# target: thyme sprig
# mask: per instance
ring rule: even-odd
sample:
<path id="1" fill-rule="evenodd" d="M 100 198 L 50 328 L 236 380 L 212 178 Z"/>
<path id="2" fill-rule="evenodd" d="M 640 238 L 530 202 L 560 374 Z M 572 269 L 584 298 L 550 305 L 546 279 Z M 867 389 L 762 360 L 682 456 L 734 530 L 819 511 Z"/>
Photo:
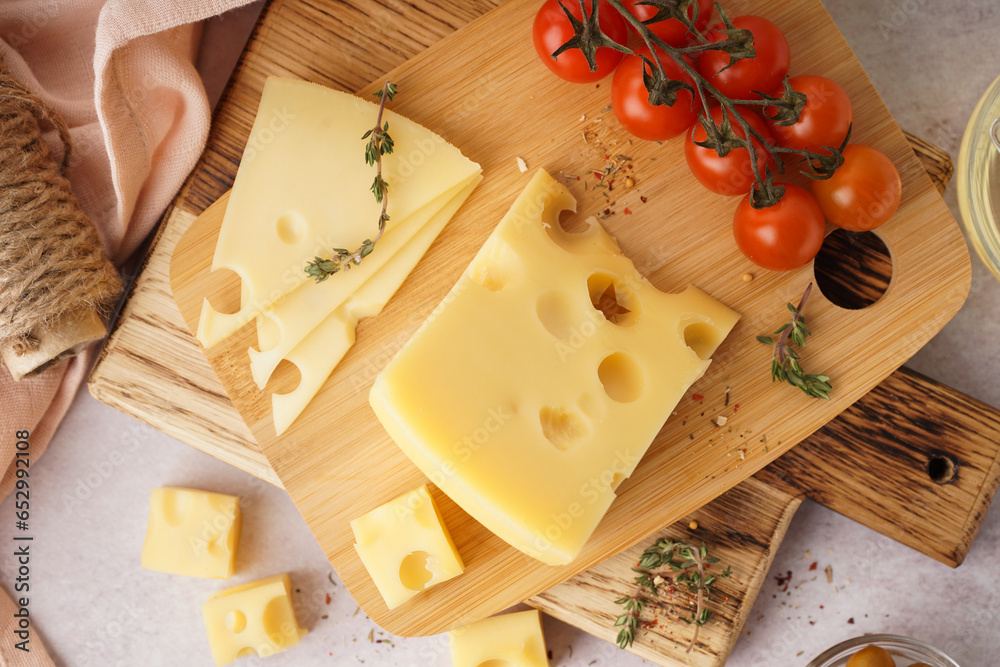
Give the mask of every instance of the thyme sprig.
<path id="1" fill-rule="evenodd" d="M 644 551 L 636 568 L 635 588 L 630 594 L 618 599 L 615 603 L 623 606 L 624 613 L 617 617 L 615 626 L 621 628 L 617 637 L 617 644 L 623 649 L 632 645 L 639 630 L 644 624 L 641 618 L 643 610 L 650 604 L 650 598 L 658 598 L 661 587 L 684 587 L 690 595 L 695 595 L 695 606 L 689 617 L 680 619 L 694 626 L 694 631 L 686 650 L 689 654 L 697 642 L 700 628 L 710 620 L 713 611 L 706 605 L 710 599 L 713 584 L 719 579 L 731 577 L 731 568 L 727 566 L 720 574 L 709 574 L 710 567 L 720 561 L 710 556 L 704 541 L 699 548 L 688 542 L 661 538 Z"/>
<path id="2" fill-rule="evenodd" d="M 811 334 L 801 313 L 810 295 L 813 284 L 809 283 L 797 307 L 788 302 L 787 307 L 792 314 L 791 320 L 775 331 L 773 335 L 780 337 L 776 343 L 771 336 L 757 336 L 758 341 L 767 345 L 773 345 L 771 374 L 773 381 L 786 382 L 800 389 L 810 397 L 830 399 L 829 393 L 833 390 L 827 375 L 805 374 L 799 363 L 800 355 L 791 345 L 793 344 L 803 349 L 806 345 L 806 337 Z"/>
<path id="3" fill-rule="evenodd" d="M 373 94 L 380 99 L 374 127 L 366 132 L 360 139 L 368 140 L 365 149 L 365 160 L 367 165 L 376 167 L 376 174 L 370 189 L 376 200 L 381 206 L 377 227 L 377 233 L 374 237 L 364 240 L 358 248 L 352 251 L 344 248 L 333 248 L 333 258 L 325 259 L 318 256 L 306 264 L 305 272 L 319 283 L 341 270 L 347 271 L 353 266 L 359 265 L 363 259 L 372 253 L 383 234 L 386 222 L 390 219 L 387 213 L 388 195 L 388 184 L 382 176 L 382 156 L 393 153 L 394 142 L 388 131 L 389 127 L 388 121 L 382 122 L 384 110 L 388 101 L 392 101 L 397 92 L 397 85 L 386 81 L 381 89 Z"/>
<path id="4" fill-rule="evenodd" d="M 640 3 L 657 8 L 656 15 L 644 22 L 640 21 L 625 8 L 621 0 L 608 0 L 609 5 L 631 25 L 651 52 L 652 58 L 643 57 L 654 73 L 644 75 L 650 103 L 671 106 L 676 102 L 676 93 L 682 88 L 691 88 L 690 84 L 670 80 L 662 64 L 658 50 L 668 55 L 694 82 L 693 90 L 700 108 L 699 121 L 706 130 L 706 140 L 697 144 L 715 151 L 723 157 L 734 148 L 747 148 L 751 165 L 758 165 L 758 150 L 754 140 L 772 157 L 778 173 L 785 173 L 786 162 L 800 161 L 802 173 L 810 178 L 823 180 L 830 177 L 843 162 L 842 152 L 847 140 L 839 147 L 824 147 L 823 153 L 775 145 L 755 129 L 737 111 L 738 106 L 774 107 L 769 117 L 784 125 L 797 123 L 807 96 L 792 89 L 786 76 L 781 96 L 762 95 L 757 99 L 731 99 L 709 83 L 688 60 L 687 56 L 709 50 L 717 50 L 729 54 L 731 67 L 741 60 L 755 57 L 754 39 L 751 31 L 736 28 L 718 2 L 714 5 L 725 28 L 721 31 L 725 38 L 712 43 L 696 26 L 698 4 L 693 0 L 645 0 Z M 751 189 L 751 203 L 754 208 L 764 208 L 779 203 L 785 190 L 774 183 L 771 166 L 766 166 L 763 174 L 754 167 L 754 184 Z M 553 57 L 571 48 L 579 48 L 587 58 L 592 71 L 596 70 L 596 59 L 592 57 L 598 46 L 609 46 L 627 53 L 634 53 L 601 33 L 599 40 L 588 41 L 587 32 L 577 29 L 574 37 L 554 52 Z M 673 47 L 651 31 L 648 24 L 671 18 L 681 20 L 697 43 L 684 47 Z M 584 24 L 598 25 L 599 5 L 593 1 L 591 13 L 587 13 L 586 0 L 579 0 Z M 711 119 L 711 104 L 714 100 L 726 111 L 719 125 Z M 734 131 L 730 117 L 742 129 L 743 137 Z M 695 19 L 687 17 L 692 8 Z"/>

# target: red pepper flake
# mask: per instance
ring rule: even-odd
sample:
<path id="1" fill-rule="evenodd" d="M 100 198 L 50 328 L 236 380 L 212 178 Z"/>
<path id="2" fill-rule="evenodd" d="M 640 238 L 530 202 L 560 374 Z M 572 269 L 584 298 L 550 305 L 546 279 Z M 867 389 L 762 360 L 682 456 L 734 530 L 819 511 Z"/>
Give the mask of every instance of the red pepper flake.
<path id="1" fill-rule="evenodd" d="M 646 203 L 648 200 L 649 199 L 645 196 L 640 196 L 640 199 L 642 203 Z"/>
<path id="2" fill-rule="evenodd" d="M 626 215 L 631 215 L 632 212 L 631 211 L 628 207 L 626 207 L 623 212 Z"/>
<path id="3" fill-rule="evenodd" d="M 852 617 L 848 619 L 847 623 L 852 625 L 855 624 L 855 619 Z"/>
<path id="4" fill-rule="evenodd" d="M 739 404 L 735 404 L 733 410 L 734 415 L 738 410 L 740 406 Z"/>
<path id="5" fill-rule="evenodd" d="M 326 605 L 329 605 L 331 602 L 331 597 L 328 592 L 325 597 L 325 601 Z"/>
<path id="6" fill-rule="evenodd" d="M 817 562 L 813 562 L 809 567 L 809 571 L 813 571 L 817 569 L 818 563 Z"/>
<path id="7" fill-rule="evenodd" d="M 696 393 L 692 395 L 692 399 L 696 401 L 699 401 L 704 399 L 703 395 L 699 393 Z"/>
<path id="8" fill-rule="evenodd" d="M 602 181 L 604 177 L 604 173 L 600 171 L 594 170 L 593 169 L 592 173 L 598 181 Z"/>
<path id="9" fill-rule="evenodd" d="M 779 574 L 774 577 L 776 581 L 778 586 L 781 587 L 782 593 L 788 590 L 789 583 L 793 577 L 792 571 L 788 571 L 783 575 Z"/>

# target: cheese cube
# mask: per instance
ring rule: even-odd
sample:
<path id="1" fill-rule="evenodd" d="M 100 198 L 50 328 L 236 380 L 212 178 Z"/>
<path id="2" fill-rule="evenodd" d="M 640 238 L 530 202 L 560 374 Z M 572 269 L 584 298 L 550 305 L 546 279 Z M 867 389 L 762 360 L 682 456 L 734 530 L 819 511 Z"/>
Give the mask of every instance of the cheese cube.
<path id="1" fill-rule="evenodd" d="M 289 575 L 285 573 L 234 587 L 212 594 L 202 606 L 202 610 L 213 658 L 217 666 L 230 664 L 240 657 L 251 655 L 265 657 L 282 651 L 298 644 L 307 631 L 299 627 L 295 617 L 290 595 L 291 587 Z"/>
<path id="2" fill-rule="evenodd" d="M 687 388 L 706 371 L 712 354 L 738 320 L 738 314 L 691 286 L 681 294 L 664 294 L 646 280 L 593 218 L 584 232 L 568 233 L 559 225 L 559 213 L 575 209 L 575 200 L 564 186 L 539 169 L 441 305 L 378 376 L 370 392 L 370 403 L 387 432 L 429 479 L 483 525 L 526 554 L 551 565 L 564 565 L 576 557 L 612 503 L 619 483 L 631 474 Z"/>
<path id="3" fill-rule="evenodd" d="M 401 496 L 352 521 L 351 526 L 357 542 L 354 546 L 389 609 L 399 606 L 423 590 L 461 574 L 464 570 L 464 565 L 444 524 L 441 515 L 425 485 Z"/>
<path id="4" fill-rule="evenodd" d="M 186 576 L 227 579 L 231 577 L 234 571 L 242 520 L 237 497 L 229 495 L 184 488 L 156 488 L 151 492 L 149 522 L 141 557 L 141 566 L 147 569 Z"/>
<path id="5" fill-rule="evenodd" d="M 507 665 L 521 667 L 549 667 L 539 612 L 534 610 L 496 616 L 452 630 L 449 635 L 453 667 L 482 667 L 486 665 Z"/>

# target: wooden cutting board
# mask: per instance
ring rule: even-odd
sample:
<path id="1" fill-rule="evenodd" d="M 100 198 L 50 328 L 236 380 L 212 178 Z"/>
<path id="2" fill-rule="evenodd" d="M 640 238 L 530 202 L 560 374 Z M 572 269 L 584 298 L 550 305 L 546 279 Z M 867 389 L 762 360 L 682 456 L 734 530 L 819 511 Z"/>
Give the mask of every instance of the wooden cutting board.
<path id="1" fill-rule="evenodd" d="M 352 90 L 489 9 L 490 2 L 374 5 L 366 2 L 329 4 L 318 2 L 273 2 L 266 11 L 219 109 L 204 157 L 166 216 L 119 320 L 90 380 L 91 392 L 104 401 L 172 435 L 272 482 L 278 482 L 184 325 L 170 297 L 167 282 L 167 263 L 179 238 L 199 212 L 229 188 L 249 129 L 264 73 L 281 72 L 303 76 L 322 70 L 327 84 Z M 952 565 L 961 562 L 996 487 L 998 421 L 993 410 L 915 374 L 897 371 L 886 383 L 760 475 L 811 496 Z M 705 519 L 697 536 L 730 551 L 736 572 L 765 572 L 797 499 L 751 480 L 698 512 L 711 512 L 733 493 L 748 486 L 766 490 L 744 505 L 768 510 L 751 513 L 723 509 L 715 531 Z M 593 578 L 588 572 L 532 600 L 551 613 L 608 637 L 608 616 L 616 611 L 591 594 L 603 585 L 619 594 L 628 587 L 630 557 L 626 553 Z M 742 591 L 726 591 L 737 604 L 717 615 L 689 664 L 717 665 L 724 661 L 763 576 L 741 577 Z M 961 461 L 956 478 L 944 488 L 933 483 L 927 475 L 928 463 L 939 455 Z M 671 652 L 672 643 L 656 640 L 658 629 L 647 647 L 641 639 L 636 650 L 662 664 L 674 664 L 671 655 L 686 662 L 682 653 Z M 880 498 L 873 490 L 898 477 L 906 480 L 907 498 L 892 492 Z M 319 45 L 310 58 L 303 58 L 298 43 L 311 39 Z M 946 180 L 950 174 L 939 159 L 934 173 Z M 912 423 L 900 406 L 927 418 Z M 970 438 L 969 423 L 978 424 Z"/>
<path id="2" fill-rule="evenodd" d="M 962 234 L 856 59 L 818 1 L 733 0 L 730 12 L 765 14 L 785 31 L 794 55 L 793 72 L 822 72 L 843 83 L 855 105 L 854 141 L 875 145 L 892 158 L 903 178 L 904 198 L 893 220 L 878 231 L 893 256 L 893 280 L 884 296 L 865 310 L 844 310 L 817 294 L 808 307 L 813 336 L 806 364 L 832 375 L 836 388 L 831 401 L 817 401 L 769 380 L 767 351 L 753 338 L 785 321 L 784 302 L 796 300 L 812 277 L 812 267 L 780 274 L 755 270 L 736 249 L 729 233 L 734 202 L 702 190 L 683 166 L 682 142 L 634 142 L 600 110 L 608 104 L 607 89 L 555 82 L 528 44 L 536 0 L 512 0 L 387 74 L 401 89 L 393 109 L 442 134 L 483 166 L 484 180 L 380 316 L 359 326 L 358 341 L 299 420 L 283 436 L 276 437 L 270 415 L 270 393 L 295 380 L 277 375 L 268 391 L 258 391 L 250 376 L 246 350 L 257 341 L 252 325 L 208 352 L 210 363 L 348 589 L 366 612 L 385 628 L 400 635 L 432 634 L 491 614 L 577 574 L 707 502 L 763 467 L 857 400 L 922 346 L 959 308 L 969 287 L 969 261 Z M 744 315 L 694 391 L 716 397 L 731 385 L 741 406 L 707 411 L 701 402 L 684 398 L 580 555 L 571 565 L 552 569 L 510 548 L 439 493 L 444 518 L 466 563 L 466 573 L 389 612 L 354 549 L 350 520 L 424 482 L 424 477 L 391 442 L 367 404 L 368 389 L 377 372 L 447 293 L 528 179 L 515 168 L 515 155 L 554 174 L 584 174 L 606 155 L 629 154 L 638 186 L 606 203 L 603 190 L 585 190 L 571 177 L 568 184 L 587 213 L 616 210 L 603 224 L 629 255 L 663 291 L 679 291 L 690 281 Z M 173 256 L 171 283 L 183 316 L 194 331 L 201 300 L 226 278 L 208 271 L 221 217 L 210 209 L 184 234 Z M 749 269 L 760 277 L 749 285 L 739 279 Z M 717 429 L 711 418 L 727 416 L 730 424 Z M 490 37 L 499 33 L 508 38 L 502 49 Z M 238 299 L 239 286 L 230 285 L 230 296 Z M 369 95 L 380 83 L 360 91 Z"/>

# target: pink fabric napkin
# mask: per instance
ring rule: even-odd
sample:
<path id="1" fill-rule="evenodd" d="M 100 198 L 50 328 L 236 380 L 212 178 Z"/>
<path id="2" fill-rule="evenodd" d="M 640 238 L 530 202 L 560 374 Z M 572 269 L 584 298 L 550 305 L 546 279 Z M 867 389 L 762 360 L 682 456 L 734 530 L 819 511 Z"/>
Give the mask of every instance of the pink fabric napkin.
<path id="1" fill-rule="evenodd" d="M 73 152 L 68 175 L 80 203 L 95 224 L 112 260 L 120 266 L 146 237 L 198 159 L 204 147 L 210 123 L 210 107 L 194 64 L 200 41 L 200 21 L 245 4 L 248 0 L 6 0 L 0 3 L 0 52 L 14 76 L 64 116 L 73 137 Z M 6 471 L 0 482 L 0 498 L 9 494 L 14 481 L 13 461 L 18 430 L 29 430 L 33 464 L 45 448 L 84 379 L 95 352 L 91 351 L 34 378 L 15 384 L 0 364 L 0 471 Z M 0 666 L 42 667 L 53 664 L 33 632 L 28 653 L 14 647 L 15 605 L 0 594 Z M 62 153 L 56 136 L 47 136 L 56 157 Z"/>

